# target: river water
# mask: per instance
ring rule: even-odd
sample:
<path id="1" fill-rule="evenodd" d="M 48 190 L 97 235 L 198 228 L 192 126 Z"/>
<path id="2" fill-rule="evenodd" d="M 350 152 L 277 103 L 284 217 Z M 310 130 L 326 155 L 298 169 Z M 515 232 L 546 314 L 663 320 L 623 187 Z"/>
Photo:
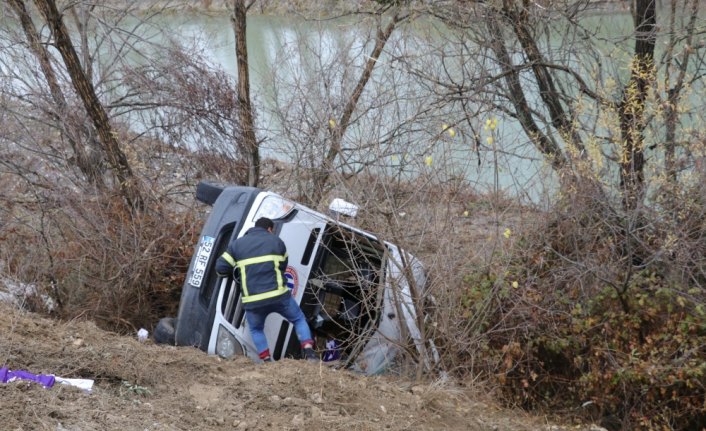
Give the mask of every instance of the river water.
<path id="1" fill-rule="evenodd" d="M 482 191 L 496 190 L 537 202 L 554 189 L 554 182 L 549 169 L 513 119 L 501 113 L 484 110 L 473 104 L 463 107 L 470 115 L 462 112 L 460 102 L 444 103 L 433 83 L 413 79 L 414 75 L 396 57 L 415 58 L 419 70 L 441 73 L 443 67 L 460 68 L 464 60 L 447 53 L 447 63 L 440 64 L 438 53 L 445 50 L 444 39 L 448 34 L 431 22 L 418 21 L 415 26 L 396 31 L 386 47 L 387 53 L 378 63 L 344 139 L 346 161 L 344 169 L 355 170 L 369 165 L 373 171 L 397 177 L 411 178 L 423 175 L 436 182 L 464 181 Z M 262 140 L 263 156 L 314 165 L 323 155 L 330 122 L 342 110 L 341 101 L 350 93 L 371 50 L 368 27 L 350 19 L 310 21 L 295 17 L 253 16 L 248 17 L 247 34 L 252 97 L 256 106 L 258 139 Z M 234 35 L 229 14 L 211 15 L 184 12 L 155 18 L 152 22 L 168 33 L 146 30 L 140 37 L 157 44 L 169 37 L 191 46 L 197 38 L 199 48 L 210 62 L 219 66 L 235 79 L 236 68 Z M 623 12 L 593 17 L 587 27 L 607 52 L 630 53 L 631 17 Z M 563 41 L 560 30 L 544 44 L 560 47 Z M 139 130 L 140 118 L 127 118 L 128 122 Z M 122 24 L 129 29 L 134 23 L 127 19 Z"/>
<path id="2" fill-rule="evenodd" d="M 380 59 L 360 104 L 365 110 L 347 133 L 350 148 L 366 148 L 350 156 L 348 169 L 367 164 L 394 177 L 410 178 L 423 175 L 441 182 L 463 180 L 482 191 L 499 191 L 537 203 L 555 190 L 555 180 L 550 168 L 527 139 L 516 121 L 500 112 L 481 112 L 469 124 L 459 112 L 459 104 L 441 104 L 428 82 L 416 81 L 393 60 L 395 56 L 418 57 L 417 67 L 444 74 L 439 65 L 438 53 L 445 50 L 444 38 L 450 37 L 443 28 L 429 21 L 418 20 L 415 25 L 396 30 L 386 47 L 388 54 Z M 309 113 L 319 123 L 327 123 L 326 111 L 345 90 L 349 94 L 372 47 L 367 30 L 354 20 L 310 21 L 292 17 L 249 16 L 247 26 L 248 50 L 251 78 L 251 92 L 258 107 L 258 138 L 267 138 L 263 146 L 264 156 L 302 159 L 312 155 L 302 148 L 308 136 L 288 133 L 293 124 L 278 120 L 282 116 L 276 110 L 298 111 L 291 106 L 308 105 Z M 235 77 L 236 68 L 233 30 L 228 15 L 214 16 L 192 14 L 171 18 L 170 27 L 185 38 L 202 37 L 207 55 Z M 587 28 L 599 35 L 596 39 L 608 53 L 626 40 L 633 27 L 629 13 L 615 13 L 590 18 Z M 355 66 L 353 73 L 324 71 L 325 67 L 343 63 Z M 461 69 L 456 52 L 448 51 L 445 67 Z M 563 44 L 558 30 L 549 43 L 558 47 Z M 480 106 L 471 104 L 462 109 L 480 111 Z M 318 81 L 328 81 L 326 90 Z M 320 133 L 313 133 L 313 137 L 321 139 Z M 367 148 L 365 141 L 376 143 Z M 536 101 L 538 94 L 530 95 Z"/>
<path id="3" fill-rule="evenodd" d="M 435 182 L 464 181 L 482 191 L 500 190 L 510 195 L 524 197 L 536 202 L 554 186 L 550 171 L 532 146 L 527 144 L 518 126 L 512 119 L 496 114 L 477 119 L 475 131 L 481 135 L 476 139 L 460 124 L 453 126 L 459 116 L 445 106 L 430 114 L 439 101 L 421 96 L 423 89 L 418 82 L 407 82 L 408 75 L 396 69 L 389 57 L 380 60 L 360 103 L 367 110 L 347 132 L 350 148 L 366 147 L 354 155 L 352 151 L 347 166 L 351 170 L 366 165 L 395 177 L 412 178 L 423 174 Z M 265 138 L 262 148 L 264 157 L 281 158 L 288 161 L 312 157 L 311 150 L 304 150 L 306 136 L 312 136 L 320 140 L 322 131 L 312 132 L 312 126 L 302 135 L 292 137 L 291 124 L 278 120 L 282 114 L 272 112 L 285 109 L 292 115 L 297 104 L 305 105 L 304 97 L 309 97 L 308 114 L 323 125 L 329 123 L 325 111 L 346 88 L 349 94 L 360 72 L 346 74 L 340 71 L 325 75 L 321 68 L 342 62 L 361 68 L 371 49 L 367 32 L 351 20 L 313 22 L 289 17 L 249 16 L 247 25 L 248 51 L 250 65 L 251 93 L 257 106 L 258 138 Z M 229 16 L 211 16 L 191 14 L 170 18 L 170 33 L 188 40 L 197 37 L 203 40 L 204 51 L 211 61 L 219 65 L 235 78 L 236 70 L 234 35 Z M 427 45 L 429 34 L 425 32 L 423 39 L 394 34 L 386 47 L 395 53 L 408 53 L 415 43 Z M 327 91 L 316 85 L 317 75 L 331 84 Z M 379 107 L 371 100 L 381 97 Z M 484 127 L 489 119 L 494 128 Z M 314 90 L 304 95 L 307 86 Z M 376 142 L 367 148 L 364 142 Z"/>

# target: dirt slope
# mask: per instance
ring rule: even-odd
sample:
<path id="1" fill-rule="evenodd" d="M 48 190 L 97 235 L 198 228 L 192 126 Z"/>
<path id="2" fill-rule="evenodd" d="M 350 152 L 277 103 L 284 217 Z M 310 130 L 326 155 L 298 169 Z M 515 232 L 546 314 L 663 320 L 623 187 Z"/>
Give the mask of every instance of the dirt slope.
<path id="1" fill-rule="evenodd" d="M 61 324 L 18 309 L 0 302 L 0 364 L 12 369 L 71 378 L 93 379 L 95 383 L 91 394 L 71 386 L 58 384 L 48 389 L 26 379 L 0 385 L 0 402 L 4 418 L 0 428 L 10 430 L 306 430 L 517 430 L 562 429 L 548 426 L 540 419 L 529 417 L 521 412 L 501 410 L 488 403 L 474 401 L 460 390 L 438 384 L 416 384 L 389 377 L 366 377 L 316 364 L 292 360 L 258 365 L 245 358 L 225 360 L 210 356 L 194 348 L 163 346 L 102 331 L 90 322 L 76 321 Z"/>

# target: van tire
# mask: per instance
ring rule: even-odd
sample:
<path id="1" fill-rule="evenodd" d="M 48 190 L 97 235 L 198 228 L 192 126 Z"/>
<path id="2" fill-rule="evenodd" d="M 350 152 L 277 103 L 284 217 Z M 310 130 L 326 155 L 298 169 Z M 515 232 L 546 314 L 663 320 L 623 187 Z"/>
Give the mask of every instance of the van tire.
<path id="1" fill-rule="evenodd" d="M 172 317 L 165 317 L 160 319 L 154 330 L 153 338 L 156 344 L 165 344 L 174 345 L 176 344 L 175 333 L 175 329 L 176 319 Z"/>
<path id="2" fill-rule="evenodd" d="M 196 192 L 196 199 L 199 201 L 212 206 L 225 188 L 225 185 L 219 183 L 206 181 L 202 181 L 197 185 Z"/>

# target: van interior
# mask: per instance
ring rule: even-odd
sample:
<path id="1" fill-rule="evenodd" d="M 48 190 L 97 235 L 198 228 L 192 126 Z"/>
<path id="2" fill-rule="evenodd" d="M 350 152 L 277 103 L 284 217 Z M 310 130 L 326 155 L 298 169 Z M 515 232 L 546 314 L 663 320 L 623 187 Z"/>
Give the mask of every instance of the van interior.
<path id="1" fill-rule="evenodd" d="M 352 360 L 376 330 L 382 306 L 382 284 L 386 248 L 379 242 L 337 225 L 328 225 L 310 274 L 301 303 L 301 307 L 309 322 L 316 339 L 317 347 L 324 352 L 324 360 Z"/>
<path id="2" fill-rule="evenodd" d="M 376 330 L 382 308 L 382 295 L 384 290 L 381 285 L 384 275 L 387 249 L 381 242 L 339 225 L 328 224 L 322 236 L 313 231 L 307 249 L 313 251 L 316 240 L 321 242 L 311 263 L 311 270 L 300 305 L 316 339 L 316 345 L 326 361 L 340 360 L 347 364 L 352 362 Z M 221 312 L 235 328 L 239 328 L 243 322 L 244 315 L 238 283 L 229 282 L 224 295 Z M 296 336 L 292 334 L 285 356 L 298 357 L 299 351 Z"/>

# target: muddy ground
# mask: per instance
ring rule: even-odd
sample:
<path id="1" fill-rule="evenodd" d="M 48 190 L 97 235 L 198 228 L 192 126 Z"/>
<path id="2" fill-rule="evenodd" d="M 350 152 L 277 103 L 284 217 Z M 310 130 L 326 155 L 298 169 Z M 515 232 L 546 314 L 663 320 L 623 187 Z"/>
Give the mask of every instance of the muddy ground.
<path id="1" fill-rule="evenodd" d="M 94 380 L 94 387 L 90 393 L 73 386 L 57 384 L 49 389 L 25 379 L 0 385 L 0 403 L 3 417 L 0 429 L 7 430 L 327 430 L 561 430 L 566 428 L 548 424 L 545 419 L 519 411 L 500 408 L 481 394 L 447 383 L 432 382 L 416 383 L 399 377 L 383 376 L 369 377 L 319 364 L 293 360 L 258 365 L 245 358 L 225 360 L 206 354 L 195 348 L 157 345 L 150 340 L 141 343 L 137 338 L 102 331 L 89 321 L 58 322 L 19 309 L 13 305 L 0 303 L 0 366 L 42 374 L 53 374 L 59 377 Z"/>

